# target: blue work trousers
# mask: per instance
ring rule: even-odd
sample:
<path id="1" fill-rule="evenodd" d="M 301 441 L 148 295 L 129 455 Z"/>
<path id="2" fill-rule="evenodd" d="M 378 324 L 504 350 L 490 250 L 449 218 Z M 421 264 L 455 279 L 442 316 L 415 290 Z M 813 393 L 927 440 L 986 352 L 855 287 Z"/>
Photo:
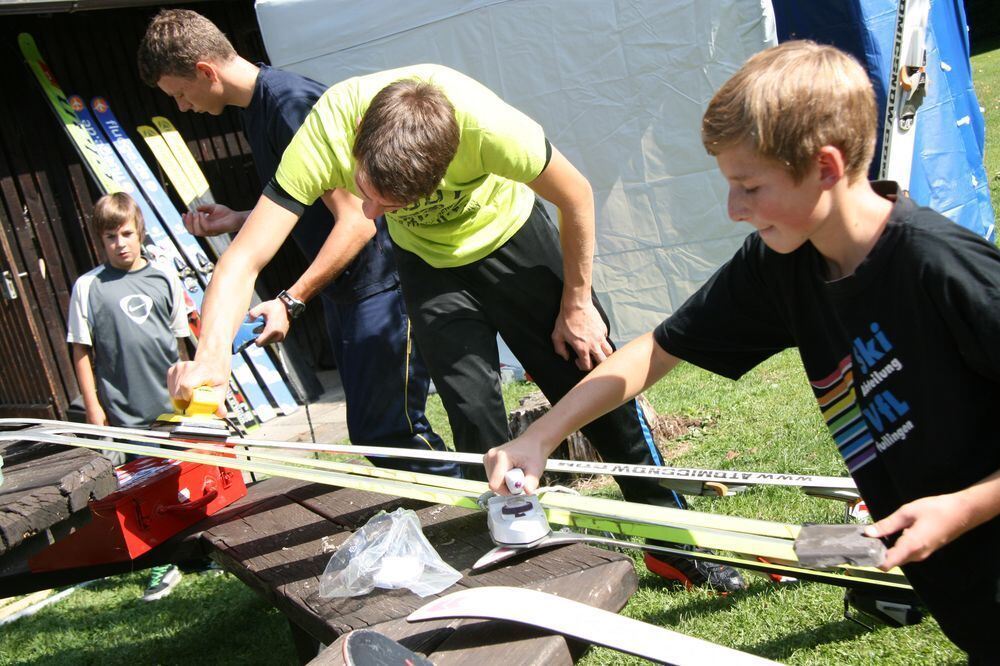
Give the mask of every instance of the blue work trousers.
<path id="1" fill-rule="evenodd" d="M 353 302 L 336 302 L 322 295 L 328 331 L 345 393 L 348 429 L 351 441 L 357 444 L 444 451 L 444 442 L 432 429 L 424 413 L 430 381 L 427 370 L 414 345 L 400 290 L 398 286 Z M 379 467 L 459 477 L 461 473 L 459 466 L 453 463 L 372 456 L 371 462 Z"/>

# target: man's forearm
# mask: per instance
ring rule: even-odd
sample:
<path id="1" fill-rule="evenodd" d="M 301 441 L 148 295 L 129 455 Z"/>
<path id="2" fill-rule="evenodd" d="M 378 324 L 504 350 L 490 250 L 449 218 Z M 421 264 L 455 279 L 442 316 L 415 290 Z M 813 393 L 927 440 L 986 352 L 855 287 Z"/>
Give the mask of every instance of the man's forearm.
<path id="1" fill-rule="evenodd" d="M 568 211 L 560 210 L 560 238 L 563 254 L 564 283 L 563 292 L 563 305 L 568 306 L 591 302 L 593 257 L 595 241 L 594 226 L 594 209 L 591 201 L 589 206 L 583 205 Z"/>
<path id="2" fill-rule="evenodd" d="M 374 222 L 365 218 L 361 211 L 360 200 L 346 192 L 338 191 L 323 196 L 324 203 L 333 211 L 336 222 L 315 259 L 293 286 L 287 289 L 288 293 L 300 301 L 307 302 L 332 281 L 340 276 L 373 237 L 376 231 Z"/>
<path id="3" fill-rule="evenodd" d="M 235 333 L 249 306 L 255 281 L 260 271 L 272 258 L 297 221 L 297 216 L 265 197 L 261 197 L 240 231 L 217 263 L 203 303 L 201 335 L 195 357 L 196 361 L 226 362 L 231 352 L 231 346 Z"/>
<path id="4" fill-rule="evenodd" d="M 231 353 L 231 345 L 237 328 L 250 304 L 254 283 L 259 273 L 244 257 L 229 253 L 235 245 L 231 245 L 217 263 L 210 282 L 206 291 L 202 309 L 201 333 L 195 355 L 196 361 L 220 360 Z"/>
<path id="5" fill-rule="evenodd" d="M 560 241 L 562 246 L 564 275 L 563 307 L 580 306 L 591 301 L 592 271 L 595 242 L 595 212 L 592 188 L 584 176 L 557 150 L 553 149 L 553 155 L 548 166 L 536 180 L 529 184 L 540 196 L 556 205 L 559 211 Z"/>

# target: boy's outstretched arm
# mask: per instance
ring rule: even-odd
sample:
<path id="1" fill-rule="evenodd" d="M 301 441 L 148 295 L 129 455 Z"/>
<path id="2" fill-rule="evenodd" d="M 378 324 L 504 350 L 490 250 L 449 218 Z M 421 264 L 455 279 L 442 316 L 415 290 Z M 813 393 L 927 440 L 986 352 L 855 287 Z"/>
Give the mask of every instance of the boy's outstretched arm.
<path id="1" fill-rule="evenodd" d="M 557 150 L 553 148 L 550 163 L 537 178 L 528 184 L 536 193 L 556 206 L 559 212 L 560 239 L 563 255 L 564 283 L 560 310 L 552 335 L 552 340 L 556 353 L 566 360 L 574 359 L 580 370 L 589 371 L 611 354 L 612 349 L 607 340 L 608 329 L 592 301 L 592 271 L 595 240 L 595 214 L 592 188 L 584 176 Z"/>
<path id="2" fill-rule="evenodd" d="M 679 359 L 664 351 L 655 340 L 651 332 L 634 340 L 612 355 L 589 374 L 543 416 L 532 424 L 521 436 L 506 444 L 492 449 L 485 455 L 484 462 L 491 490 L 504 494 L 508 493 L 503 475 L 512 468 L 519 467 L 525 472 L 525 492 L 533 492 L 537 487 L 547 458 L 565 437 L 634 397 L 663 377 L 679 363 Z"/>
<path id="3" fill-rule="evenodd" d="M 232 341 L 249 305 L 254 283 L 260 271 L 275 254 L 298 220 L 298 216 L 266 197 L 262 196 L 232 243 L 223 254 L 215 268 L 203 302 L 201 335 L 194 360 L 176 364 L 169 369 L 167 377 L 168 391 L 171 397 L 185 402 L 189 400 L 193 390 L 201 386 L 209 386 L 217 389 L 220 406 L 229 380 Z"/>
<path id="4" fill-rule="evenodd" d="M 905 504 L 885 518 L 866 528 L 866 535 L 874 537 L 882 537 L 901 532 L 894 545 L 887 551 L 885 560 L 880 568 L 887 571 L 895 566 L 923 560 L 938 549 L 954 540 L 966 532 L 1000 515 L 1000 470 L 979 482 L 963 490 L 953 493 L 922 498 Z"/>

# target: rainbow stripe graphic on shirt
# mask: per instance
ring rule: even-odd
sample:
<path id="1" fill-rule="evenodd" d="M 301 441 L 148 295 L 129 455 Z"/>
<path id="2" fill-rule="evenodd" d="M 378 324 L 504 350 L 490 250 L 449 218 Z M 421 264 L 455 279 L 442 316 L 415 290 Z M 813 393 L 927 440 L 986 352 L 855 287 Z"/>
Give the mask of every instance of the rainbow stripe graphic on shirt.
<path id="1" fill-rule="evenodd" d="M 812 387 L 825 421 L 849 470 L 852 474 L 876 457 L 876 443 L 863 416 L 854 387 L 853 366 L 851 356 L 849 355 L 842 360 L 831 374 L 824 378 L 810 383 Z"/>

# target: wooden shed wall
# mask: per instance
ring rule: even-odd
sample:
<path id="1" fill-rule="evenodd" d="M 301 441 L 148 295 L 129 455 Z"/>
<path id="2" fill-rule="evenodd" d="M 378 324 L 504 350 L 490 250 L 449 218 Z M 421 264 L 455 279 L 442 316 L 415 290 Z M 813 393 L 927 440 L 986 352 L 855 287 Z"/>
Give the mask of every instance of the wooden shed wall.
<path id="1" fill-rule="evenodd" d="M 73 281 L 100 261 L 100 249 L 87 227 L 93 202 L 99 195 L 25 65 L 16 44 L 19 32 L 30 32 L 64 91 L 87 99 L 99 95 L 108 99 L 118 118 L 152 166 L 156 164 L 134 130 L 156 114 L 170 118 L 187 141 L 206 174 L 216 200 L 237 209 L 251 208 L 261 190 L 236 112 L 229 110 L 219 117 L 179 112 L 169 97 L 140 83 L 135 63 L 136 48 L 155 6 L 58 14 L 0 16 L 0 172 L 0 415 L 65 415 L 69 402 L 79 395 L 65 339 L 65 317 Z M 205 2 L 193 6 L 223 28 L 241 54 L 253 61 L 267 61 L 251 1 Z M 309 308 L 305 320 L 292 328 L 293 351 L 310 366 L 329 364 L 331 359 L 320 308 Z M 258 281 L 258 292 L 266 298 L 291 285 L 306 265 L 298 249 L 288 242 Z M 181 203 L 164 179 L 160 178 L 176 203 Z"/>

